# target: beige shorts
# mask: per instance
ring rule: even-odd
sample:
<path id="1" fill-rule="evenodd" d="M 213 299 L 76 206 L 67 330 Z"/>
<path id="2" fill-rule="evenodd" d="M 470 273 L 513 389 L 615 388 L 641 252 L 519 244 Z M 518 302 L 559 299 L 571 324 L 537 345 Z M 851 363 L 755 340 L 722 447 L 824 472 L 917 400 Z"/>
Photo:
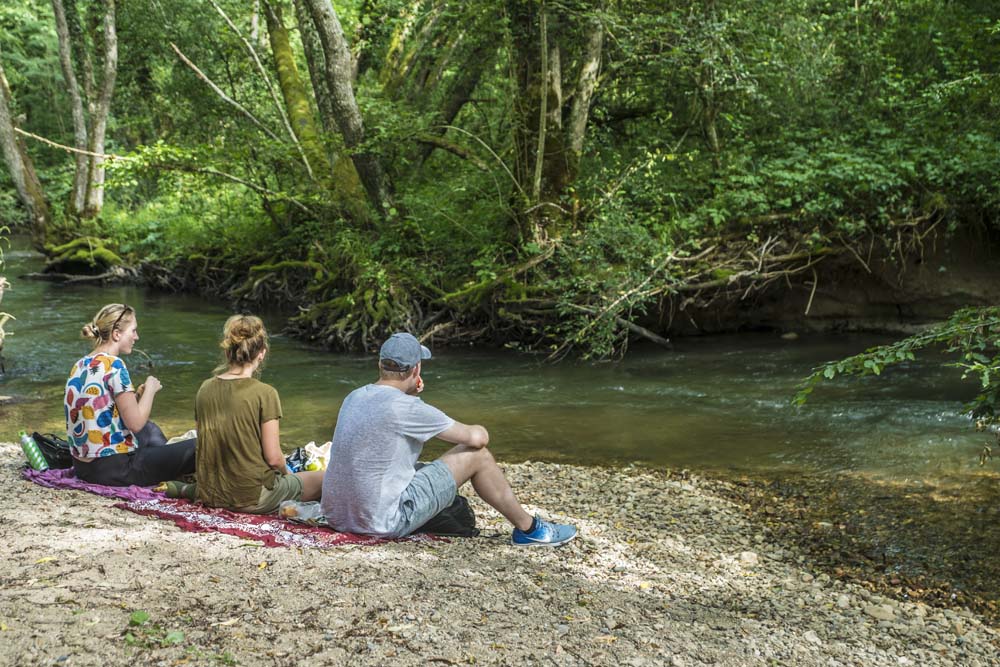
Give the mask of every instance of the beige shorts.
<path id="1" fill-rule="evenodd" d="M 264 514 L 269 514 L 277 511 L 281 502 L 288 500 L 300 501 L 303 490 L 303 485 L 300 479 L 294 474 L 286 474 L 276 478 L 273 489 L 262 488 L 257 505 L 240 510 L 247 513 Z"/>

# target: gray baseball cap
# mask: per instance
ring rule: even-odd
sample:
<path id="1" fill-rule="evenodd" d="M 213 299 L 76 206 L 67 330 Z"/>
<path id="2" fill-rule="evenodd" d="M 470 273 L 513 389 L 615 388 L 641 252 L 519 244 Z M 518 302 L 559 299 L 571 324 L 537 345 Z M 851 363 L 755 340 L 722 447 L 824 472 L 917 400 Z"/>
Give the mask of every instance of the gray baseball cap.
<path id="1" fill-rule="evenodd" d="M 430 350 L 424 346 L 412 335 L 408 333 L 399 332 L 394 334 L 382 344 L 380 351 L 380 362 L 386 360 L 392 361 L 401 371 L 409 370 L 417 365 L 422 360 L 432 358 Z"/>

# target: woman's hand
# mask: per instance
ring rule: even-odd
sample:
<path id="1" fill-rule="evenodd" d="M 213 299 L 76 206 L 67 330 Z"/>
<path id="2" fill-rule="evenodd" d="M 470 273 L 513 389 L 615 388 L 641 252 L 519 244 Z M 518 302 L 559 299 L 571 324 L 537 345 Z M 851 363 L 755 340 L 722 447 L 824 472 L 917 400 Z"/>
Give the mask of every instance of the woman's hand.
<path id="1" fill-rule="evenodd" d="M 114 399 L 119 412 L 126 427 L 134 433 L 142 429 L 146 424 L 150 416 L 155 395 L 161 390 L 162 386 L 158 379 L 150 374 L 142 385 L 134 392 L 126 392 L 116 395 Z"/>
<path id="2" fill-rule="evenodd" d="M 146 380 L 141 387 L 145 387 L 144 388 L 143 392 L 151 392 L 151 395 L 155 395 L 158 391 L 162 389 L 162 386 L 159 380 L 155 376 L 149 375 Z"/>

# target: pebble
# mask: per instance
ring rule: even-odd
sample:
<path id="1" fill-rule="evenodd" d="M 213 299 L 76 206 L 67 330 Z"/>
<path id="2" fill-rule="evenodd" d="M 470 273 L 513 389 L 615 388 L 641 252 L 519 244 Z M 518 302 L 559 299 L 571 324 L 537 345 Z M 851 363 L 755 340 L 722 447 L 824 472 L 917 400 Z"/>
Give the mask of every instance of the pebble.
<path id="1" fill-rule="evenodd" d="M 869 605 L 864 608 L 864 612 L 871 617 L 881 621 L 890 621 L 895 619 L 895 612 L 891 606 L 884 604 L 880 605 Z"/>
<path id="2" fill-rule="evenodd" d="M 517 482 L 533 476 L 535 484 L 521 484 L 534 504 L 566 507 L 567 517 L 579 521 L 583 537 L 564 551 L 514 554 L 502 544 L 461 540 L 432 545 L 405 543 L 344 550 L 336 560 L 335 596 L 344 600 L 313 629 L 288 627 L 287 641 L 266 625 L 272 614 L 254 611 L 251 622 L 214 629 L 227 652 L 271 651 L 275 663 L 289 661 L 293 644 L 317 648 L 317 664 L 396 664 L 408 662 L 405 646 L 441 648 L 417 657 L 442 656 L 442 662 L 460 663 L 535 664 L 551 656 L 558 665 L 586 664 L 634 667 L 783 664 L 822 667 L 865 665 L 924 667 L 995 665 L 997 633 L 976 615 L 940 611 L 917 602 L 894 603 L 847 580 L 829 578 L 796 549 L 783 550 L 776 536 L 744 520 L 741 509 L 725 505 L 698 484 L 686 495 L 668 480 L 645 473 L 563 468 L 567 480 L 543 484 L 555 468 L 540 463 L 530 466 L 508 465 Z M 236 567 L 246 550 L 223 549 L 225 538 L 169 533 L 167 556 L 177 553 L 175 543 L 205 545 L 210 555 L 234 567 L 218 568 L 219 586 L 244 592 Z M 25 601 L 7 601 L 26 613 L 42 586 L 29 577 L 55 576 L 50 563 L 34 563 L 49 553 L 31 549 L 9 555 L 22 577 L 16 584 Z M 194 558 L 176 571 L 209 597 L 207 622 L 243 618 L 246 607 L 214 594 L 202 575 L 203 565 Z M 330 558 L 305 549 L 273 564 L 294 587 L 308 581 L 310 568 Z M 12 447 L 7 459 L 0 448 L 0 481 L 34 503 L 52 493 L 17 480 L 10 459 L 21 454 Z M 606 524 L 601 506 L 627 496 L 644 526 Z M 34 664 L 36 636 L 8 627 L 0 653 L 8 656 L 12 634 L 21 652 L 14 664 Z M 296 611 L 276 587 L 260 598 L 251 586 L 245 590 L 251 608 L 274 606 L 273 618 Z M 488 510 L 480 515 L 480 527 L 496 532 L 502 519 Z M 94 610 L 120 619 L 128 615 L 109 604 L 93 601 Z M 396 579 L 429 584 L 427 594 L 413 595 L 413 586 L 396 584 Z M 0 524 L 20 526 L 13 513 L 0 511 Z M 540 627 L 551 636 L 543 647 L 532 641 Z M 90 501 L 95 516 L 105 517 L 105 501 Z M 131 515 L 111 512 L 107 519 L 132 524 Z M 357 594 L 348 575 L 355 575 L 365 587 Z M 176 595 L 190 596 L 190 583 Z M 68 550 L 65 556 L 80 557 L 81 551 Z M 663 524 L 662 533 L 646 528 Z M 246 560 L 254 568 L 259 559 Z"/>

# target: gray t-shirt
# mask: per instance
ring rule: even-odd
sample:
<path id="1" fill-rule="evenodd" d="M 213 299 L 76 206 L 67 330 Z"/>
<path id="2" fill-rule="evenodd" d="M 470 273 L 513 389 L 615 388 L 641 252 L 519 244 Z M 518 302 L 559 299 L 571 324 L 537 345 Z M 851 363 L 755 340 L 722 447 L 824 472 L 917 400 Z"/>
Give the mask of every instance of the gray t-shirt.
<path id="1" fill-rule="evenodd" d="M 345 398 L 340 410 L 332 442 L 329 464 L 323 483 L 322 508 L 331 526 L 339 531 L 378 535 L 393 534 L 400 523 L 399 504 L 400 497 L 414 476 L 416 462 L 425 442 L 451 427 L 455 422 L 442 412 L 419 399 L 390 386 L 371 384 L 355 390 Z"/>

